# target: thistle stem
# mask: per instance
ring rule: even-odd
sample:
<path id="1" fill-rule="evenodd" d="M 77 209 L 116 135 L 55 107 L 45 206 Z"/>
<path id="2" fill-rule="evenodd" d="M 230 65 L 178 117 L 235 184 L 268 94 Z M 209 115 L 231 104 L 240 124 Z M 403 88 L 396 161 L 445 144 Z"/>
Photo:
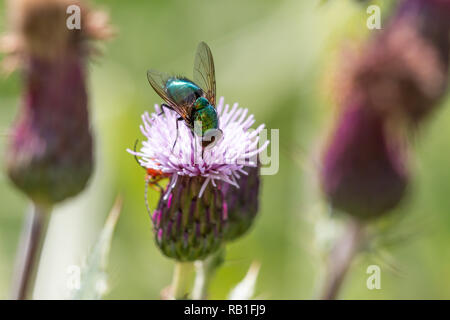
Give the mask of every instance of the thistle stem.
<path id="1" fill-rule="evenodd" d="M 215 275 L 217 270 L 222 264 L 224 260 L 225 256 L 225 250 L 223 247 L 215 253 L 209 257 L 202 261 L 195 261 L 196 274 L 192 296 L 194 300 L 203 300 L 207 299 L 209 290 L 210 284 Z"/>
<path id="2" fill-rule="evenodd" d="M 23 228 L 17 253 L 16 262 L 14 272 L 12 292 L 12 299 L 18 300 L 22 300 L 30 298 L 34 287 L 41 253 L 47 229 L 51 208 L 34 203 L 27 214 Z"/>
<path id="3" fill-rule="evenodd" d="M 193 264 L 190 262 L 177 262 L 175 266 L 173 278 L 172 283 L 172 298 L 176 300 L 180 300 L 187 299 L 189 294 L 189 289 L 191 281 L 190 276 L 191 272 L 193 268 Z"/>
<path id="4" fill-rule="evenodd" d="M 340 240 L 336 243 L 329 256 L 326 271 L 325 283 L 321 295 L 321 299 L 326 300 L 333 300 L 337 298 L 343 282 L 353 260 L 359 251 L 364 241 L 365 234 L 363 225 L 357 221 L 351 220 L 348 224 L 347 229 Z"/>
<path id="5" fill-rule="evenodd" d="M 192 295 L 194 300 L 202 300 L 206 299 L 209 286 L 212 276 L 210 271 L 209 273 L 208 267 L 206 261 L 196 261 L 195 264 L 196 274 L 193 291 Z"/>

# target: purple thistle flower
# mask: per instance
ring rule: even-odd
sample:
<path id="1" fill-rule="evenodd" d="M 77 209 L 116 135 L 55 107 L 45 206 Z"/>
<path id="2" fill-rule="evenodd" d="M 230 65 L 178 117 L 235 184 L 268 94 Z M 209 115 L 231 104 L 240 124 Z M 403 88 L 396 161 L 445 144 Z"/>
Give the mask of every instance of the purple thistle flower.
<path id="1" fill-rule="evenodd" d="M 244 183 L 251 179 L 246 177 L 251 171 L 252 181 L 260 178 L 254 176 L 252 169 L 258 167 L 258 154 L 268 146 L 268 141 L 259 147 L 259 134 L 265 126 L 261 125 L 255 130 L 249 130 L 255 121 L 252 115 L 248 115 L 248 109 L 238 108 L 237 102 L 231 109 L 221 97 L 217 105 L 220 127 L 223 133 L 222 138 L 215 143 L 213 147 L 202 150 L 200 138 L 193 134 L 186 125 L 179 125 L 178 141 L 173 149 L 174 142 L 177 136 L 176 113 L 165 110 L 161 115 L 159 106 L 155 105 L 156 112 L 152 114 L 146 113 L 142 116 L 143 124 L 140 129 L 147 139 L 139 151 L 127 150 L 131 154 L 138 156 L 140 164 L 144 167 L 160 171 L 171 177 L 168 186 L 161 197 L 152 218 L 155 232 L 156 242 L 165 255 L 181 261 L 191 261 L 205 258 L 218 249 L 228 235 L 230 219 L 230 208 L 233 213 L 237 210 L 235 204 L 230 205 L 227 200 L 232 199 L 234 193 L 239 199 L 239 194 L 248 194 L 248 190 L 240 190 L 241 185 L 255 187 L 255 184 Z M 255 199 L 258 193 L 256 189 Z"/>

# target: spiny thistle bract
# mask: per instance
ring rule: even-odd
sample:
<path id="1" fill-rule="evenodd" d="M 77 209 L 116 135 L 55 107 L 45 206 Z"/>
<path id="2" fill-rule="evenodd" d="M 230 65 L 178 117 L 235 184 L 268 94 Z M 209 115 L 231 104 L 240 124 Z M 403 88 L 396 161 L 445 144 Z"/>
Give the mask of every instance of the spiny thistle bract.
<path id="1" fill-rule="evenodd" d="M 239 190 L 237 192 L 234 187 L 228 184 L 223 185 L 222 191 L 225 196 L 225 200 L 227 205 L 228 217 L 228 222 L 225 227 L 225 238 L 228 242 L 239 238 L 249 230 L 258 212 L 259 204 L 259 194 L 261 181 L 260 176 L 260 166 L 259 162 L 257 167 L 251 167 L 244 169 L 247 173 L 246 175 L 242 175 L 238 182 L 239 186 Z"/>
<path id="2" fill-rule="evenodd" d="M 157 244 L 164 254 L 179 261 L 190 261 L 202 259 L 215 252 L 228 237 L 229 223 L 235 223 L 236 219 L 229 219 L 230 204 L 226 201 L 232 198 L 232 193 L 245 193 L 249 191 L 240 189 L 240 183 L 253 167 L 257 167 L 258 154 L 267 147 L 268 141 L 260 146 L 258 135 L 265 126 L 261 125 L 255 130 L 249 130 L 254 123 L 253 115 L 247 116 L 248 110 L 240 108 L 236 104 L 230 109 L 222 97 L 217 105 L 220 127 L 224 135 L 212 148 L 202 149 L 200 139 L 192 134 L 186 125 L 179 126 L 178 140 L 174 148 L 174 142 L 177 136 L 176 121 L 176 113 L 165 110 L 161 115 L 159 106 L 155 105 L 156 113 L 143 115 L 142 133 L 147 137 L 140 151 L 127 150 L 132 154 L 140 157 L 139 162 L 144 168 L 151 168 L 171 175 L 170 182 L 161 197 L 152 218 Z M 255 184 L 247 185 L 254 188 Z"/>

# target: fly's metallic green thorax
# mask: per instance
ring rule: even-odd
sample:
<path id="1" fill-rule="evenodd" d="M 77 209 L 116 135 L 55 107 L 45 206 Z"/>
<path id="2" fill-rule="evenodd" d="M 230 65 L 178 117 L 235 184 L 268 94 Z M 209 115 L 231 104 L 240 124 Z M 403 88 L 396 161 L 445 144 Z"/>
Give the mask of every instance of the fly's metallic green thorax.
<path id="1" fill-rule="evenodd" d="M 198 97 L 202 96 L 203 92 L 201 88 L 191 81 L 187 79 L 183 78 L 171 78 L 166 81 L 165 90 L 170 98 L 178 104 L 183 105 L 188 104 L 186 105 L 191 105 L 196 101 Z"/>
<path id="2" fill-rule="evenodd" d="M 219 123 L 217 113 L 215 108 L 209 103 L 207 106 L 200 109 L 194 109 L 192 118 L 194 129 L 194 133 L 199 136 L 204 136 L 207 131 L 211 129 L 218 129 Z"/>
<path id="3" fill-rule="evenodd" d="M 206 98 L 202 97 L 200 97 L 195 101 L 194 106 L 193 104 L 194 109 L 199 110 L 204 108 L 210 105 L 210 103 Z"/>
<path id="4" fill-rule="evenodd" d="M 194 133 L 200 136 L 204 136 L 205 132 L 211 129 L 218 129 L 218 117 L 215 109 L 205 97 L 202 97 L 203 93 L 202 89 L 190 80 L 183 78 L 171 78 L 167 80 L 165 91 L 176 103 L 192 106 L 192 112 L 190 116 L 191 122 L 189 125 L 194 127 Z M 199 122 L 196 128 L 195 122 Z"/>

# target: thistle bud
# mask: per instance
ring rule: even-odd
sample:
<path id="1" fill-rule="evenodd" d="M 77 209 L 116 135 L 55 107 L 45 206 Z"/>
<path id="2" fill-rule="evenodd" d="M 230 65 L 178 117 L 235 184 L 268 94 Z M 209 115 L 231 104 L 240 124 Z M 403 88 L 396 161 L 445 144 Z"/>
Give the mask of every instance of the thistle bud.
<path id="1" fill-rule="evenodd" d="M 167 190 L 165 196 L 161 197 L 158 206 L 153 215 L 153 223 L 155 231 L 155 239 L 157 244 L 164 254 L 179 261 L 187 261 L 202 260 L 219 249 L 224 237 L 224 228 L 227 223 L 227 207 L 222 194 L 219 189 L 209 185 L 205 188 L 203 195 L 199 198 L 199 193 L 205 179 L 200 177 L 180 177 L 172 191 Z"/>
<path id="2" fill-rule="evenodd" d="M 335 130 L 331 137 L 324 156 L 321 177 L 323 190 L 332 207 L 360 219 L 368 219 L 380 216 L 397 206 L 405 193 L 408 181 L 408 175 L 405 166 L 405 154 L 401 144 L 396 142 L 395 137 L 389 135 L 380 116 L 373 110 L 359 103 L 355 103 L 344 110 L 340 116 Z"/>
<path id="3" fill-rule="evenodd" d="M 379 216 L 392 209 L 399 203 L 405 193 L 408 182 L 408 173 L 406 167 L 405 147 L 398 137 L 405 132 L 404 128 L 417 125 L 434 110 L 445 93 L 448 79 L 450 44 L 449 38 L 450 26 L 450 2 L 446 0 L 402 0 L 384 28 L 374 35 L 363 47 L 359 55 L 350 61 L 344 74 L 343 96 L 340 102 L 342 108 L 336 129 L 331 138 L 324 158 L 321 178 L 324 191 L 333 207 L 363 219 Z"/>
<path id="4" fill-rule="evenodd" d="M 87 98 L 82 67 L 76 57 L 58 64 L 39 60 L 30 61 L 30 69 L 26 79 L 26 91 L 19 117 L 13 128 L 7 155 L 7 167 L 9 176 L 14 183 L 34 201 L 50 204 L 58 202 L 76 194 L 84 188 L 91 173 L 93 164 L 92 153 L 92 138 L 89 126 L 87 106 Z"/>
<path id="5" fill-rule="evenodd" d="M 86 85 L 86 59 L 90 49 L 87 45 L 87 39 L 104 38 L 108 32 L 107 26 L 99 22 L 99 15 L 95 15 L 79 2 L 48 0 L 33 1 L 29 0 L 10 1 L 11 33 L 6 37 L 12 45 L 7 48 L 9 56 L 4 62 L 7 66 L 15 57 L 19 61 L 24 77 L 24 88 L 21 105 L 16 122 L 13 126 L 6 155 L 6 163 L 9 176 L 16 186 L 35 202 L 50 205 L 75 195 L 84 189 L 91 174 L 93 165 L 93 145 L 88 112 L 88 99 Z M 68 6 L 77 4 L 81 9 L 81 29 L 70 30 L 66 24 Z"/>
<path id="6" fill-rule="evenodd" d="M 223 186 L 222 191 L 225 196 L 228 215 L 228 222 L 225 227 L 225 240 L 230 241 L 237 239 L 246 233 L 251 227 L 258 212 L 259 200 L 260 178 L 260 170 L 259 166 L 246 168 L 246 175 L 242 175 L 238 182 L 239 186 L 239 190 L 233 186 L 226 184 Z"/>

